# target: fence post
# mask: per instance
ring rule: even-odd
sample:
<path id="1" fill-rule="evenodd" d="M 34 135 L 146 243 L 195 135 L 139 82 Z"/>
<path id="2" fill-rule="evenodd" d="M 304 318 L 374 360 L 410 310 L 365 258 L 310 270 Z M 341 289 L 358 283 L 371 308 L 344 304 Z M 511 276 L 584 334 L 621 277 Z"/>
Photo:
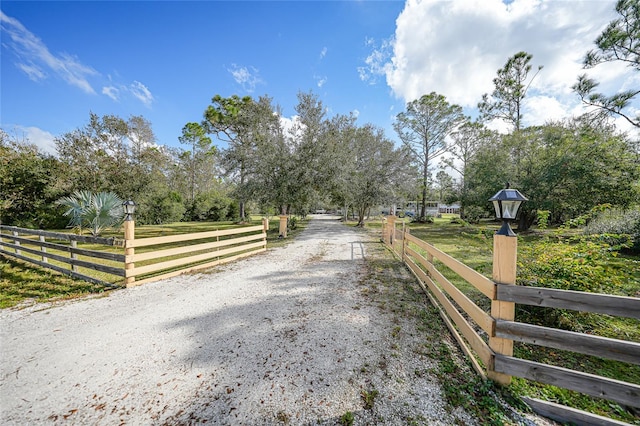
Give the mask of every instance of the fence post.
<path id="1" fill-rule="evenodd" d="M 18 237 L 19 235 L 20 234 L 16 231 L 13 231 L 12 233 L 14 237 Z M 13 241 L 16 246 L 20 246 L 21 245 L 19 241 L 17 241 L 14 239 Z M 19 255 L 21 254 L 21 250 L 20 250 L 16 248 L 15 251 L 15 253 Z"/>
<path id="2" fill-rule="evenodd" d="M 71 243 L 71 248 L 73 249 L 77 248 L 77 241 L 75 240 L 71 240 L 70 245 Z M 71 264 L 71 269 L 73 272 L 77 272 L 79 270 L 78 269 L 77 265 Z M 77 254 L 72 250 L 70 255 L 71 259 L 77 259 Z"/>
<path id="3" fill-rule="evenodd" d="M 41 259 L 43 263 L 48 263 L 48 258 L 46 255 L 42 255 Z M 39 237 L 39 241 L 44 243 L 45 241 L 45 237 L 44 235 L 40 235 Z M 41 246 L 41 251 L 46 254 L 47 250 L 45 246 Z"/>
<path id="4" fill-rule="evenodd" d="M 394 216 L 388 216 L 387 219 L 389 227 L 389 245 L 391 245 L 392 251 L 394 248 L 394 244 L 396 229 L 395 225 L 395 221 L 396 217 Z"/>
<path id="5" fill-rule="evenodd" d="M 512 285 L 516 284 L 517 244 L 517 237 L 513 236 L 494 234 L 494 241 L 493 268 L 493 282 Z M 491 300 L 491 316 L 495 319 L 500 319 L 513 321 L 515 317 L 515 303 L 496 300 Z M 496 337 L 494 330 L 489 337 L 489 346 L 498 354 L 509 356 L 513 356 L 513 340 Z M 508 385 L 511 381 L 511 376 L 495 372 L 492 365 L 490 365 L 487 372 L 488 377 L 492 380 L 503 385 Z"/>
<path id="6" fill-rule="evenodd" d="M 265 233 L 267 233 L 269 230 L 269 219 L 267 217 L 263 217 L 265 218 L 262 218 L 263 228 Z"/>
<path id="7" fill-rule="evenodd" d="M 402 227 L 402 243 L 401 258 L 404 262 L 405 256 L 406 236 L 406 232 L 407 226 L 406 228 L 406 224 L 403 220 Z"/>
<path id="8" fill-rule="evenodd" d="M 134 269 L 135 265 L 133 261 L 134 259 L 135 250 L 132 246 L 135 239 L 135 223 L 132 217 L 130 219 L 124 221 L 125 255 L 125 272 Z M 133 285 L 135 281 L 135 276 L 125 277 L 125 286 L 129 287 Z"/>
<path id="9" fill-rule="evenodd" d="M 287 222 L 288 216 L 286 215 L 280 215 L 279 218 L 280 219 L 279 226 L 279 236 L 283 238 L 287 238 Z"/>

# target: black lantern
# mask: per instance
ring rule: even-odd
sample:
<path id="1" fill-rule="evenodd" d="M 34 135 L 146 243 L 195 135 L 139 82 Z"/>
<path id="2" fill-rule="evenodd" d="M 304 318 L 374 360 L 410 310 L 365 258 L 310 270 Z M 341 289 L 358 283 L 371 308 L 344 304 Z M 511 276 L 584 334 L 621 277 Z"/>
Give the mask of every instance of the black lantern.
<path id="1" fill-rule="evenodd" d="M 493 202 L 497 218 L 503 221 L 502 227 L 500 229 L 496 234 L 501 235 L 515 236 L 509 224 L 509 220 L 515 220 L 520 206 L 523 201 L 529 201 L 516 189 L 510 189 L 507 182 L 506 188 L 501 190 L 488 200 Z"/>
<path id="2" fill-rule="evenodd" d="M 122 205 L 124 210 L 125 215 L 126 215 L 124 220 L 127 221 L 132 221 L 133 219 L 133 215 L 135 211 L 136 205 L 132 200 L 128 200 L 122 203 Z"/>

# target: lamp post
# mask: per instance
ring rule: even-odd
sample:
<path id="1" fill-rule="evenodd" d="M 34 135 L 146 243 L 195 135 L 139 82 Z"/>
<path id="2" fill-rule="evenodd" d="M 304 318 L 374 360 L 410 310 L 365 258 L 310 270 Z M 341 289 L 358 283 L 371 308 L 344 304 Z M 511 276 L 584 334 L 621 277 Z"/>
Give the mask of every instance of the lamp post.
<path id="1" fill-rule="evenodd" d="M 509 225 L 509 221 L 515 220 L 521 203 L 528 200 L 516 189 L 510 189 L 508 182 L 506 188 L 499 191 L 489 201 L 493 202 L 497 218 L 502 220 L 502 226 L 495 234 L 493 240 L 493 281 L 500 284 L 515 285 L 516 281 L 517 247 L 517 237 Z M 515 303 L 496 300 L 495 296 L 491 303 L 491 316 L 495 319 L 513 321 L 515 317 Z M 508 356 L 513 356 L 513 340 L 495 337 L 495 329 L 489 337 L 489 346 L 497 354 Z M 511 380 L 511 376 L 501 373 L 495 372 L 492 365 L 487 372 L 488 377 L 498 383 L 508 385 Z"/>
<path id="2" fill-rule="evenodd" d="M 135 238 L 135 223 L 133 215 L 136 207 L 135 203 L 131 200 L 127 200 L 122 204 L 125 215 L 124 222 L 125 253 L 125 275 L 130 270 L 134 269 L 135 266 L 133 261 L 135 250 L 132 245 Z M 128 287 L 132 285 L 135 281 L 135 276 L 125 276 L 125 285 Z"/>
<path id="3" fill-rule="evenodd" d="M 497 218 L 502 220 L 502 226 L 496 235 L 516 236 L 509 224 L 509 220 L 515 220 L 517 213 L 522 202 L 529 200 L 516 189 L 511 189 L 509 183 L 507 183 L 506 188 L 497 192 L 489 201 L 493 202 L 494 207 Z"/>

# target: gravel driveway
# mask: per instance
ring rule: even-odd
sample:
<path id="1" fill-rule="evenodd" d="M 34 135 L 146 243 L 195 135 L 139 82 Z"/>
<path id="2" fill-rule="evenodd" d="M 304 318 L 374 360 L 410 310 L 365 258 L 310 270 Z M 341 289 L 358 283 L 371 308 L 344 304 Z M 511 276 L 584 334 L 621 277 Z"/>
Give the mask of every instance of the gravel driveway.
<path id="1" fill-rule="evenodd" d="M 196 423 L 261 425 L 284 424 L 346 424 L 353 415 L 353 424 L 474 424 L 473 420 L 462 409 L 447 410 L 437 380 L 428 373 L 434 362 L 415 349 L 424 342 L 425 333 L 416 332 L 414 324 L 369 296 L 377 287 L 369 281 L 370 255 L 389 257 L 371 233 L 342 225 L 335 217 L 319 216 L 311 220 L 307 229 L 290 244 L 203 274 L 186 275 L 130 289 L 116 291 L 105 297 L 94 297 L 56 305 L 39 305 L 21 310 L 3 310 L 0 314 L 0 384 L 1 424 L 192 424 Z"/>

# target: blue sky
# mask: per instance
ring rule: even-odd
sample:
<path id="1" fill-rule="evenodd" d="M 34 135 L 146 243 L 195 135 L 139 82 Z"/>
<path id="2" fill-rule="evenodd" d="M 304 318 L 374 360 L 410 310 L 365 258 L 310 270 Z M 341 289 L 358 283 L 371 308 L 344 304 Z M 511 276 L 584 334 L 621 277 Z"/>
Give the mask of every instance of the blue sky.
<path id="1" fill-rule="evenodd" d="M 614 0 L 515 0 L 506 3 L 500 0 L 316 1 L 207 1 L 193 2 L 147 1 L 133 2 L 53 1 L 2 1 L 0 125 L 8 133 L 26 137 L 51 152 L 53 137 L 86 125 L 90 114 L 141 115 L 150 121 L 160 144 L 176 146 L 183 124 L 198 120 L 214 95 L 270 95 L 287 118 L 294 118 L 298 92 L 316 92 L 330 114 L 356 112 L 360 124 L 371 122 L 385 129 L 389 138 L 396 139 L 391 127 L 395 115 L 404 109 L 405 103 L 432 91 L 445 95 L 450 102 L 462 105 L 471 116 L 483 93 L 492 92 L 495 73 L 514 53 L 523 50 L 533 54 L 533 66 L 545 65 L 531 87 L 524 112 L 525 124 L 540 124 L 547 120 L 579 114 L 583 109 L 570 88 L 582 71 L 580 62 L 598 34 L 615 17 Z M 613 65 L 589 72 L 601 81 L 603 91 L 640 86 L 640 80 L 627 68 Z"/>

